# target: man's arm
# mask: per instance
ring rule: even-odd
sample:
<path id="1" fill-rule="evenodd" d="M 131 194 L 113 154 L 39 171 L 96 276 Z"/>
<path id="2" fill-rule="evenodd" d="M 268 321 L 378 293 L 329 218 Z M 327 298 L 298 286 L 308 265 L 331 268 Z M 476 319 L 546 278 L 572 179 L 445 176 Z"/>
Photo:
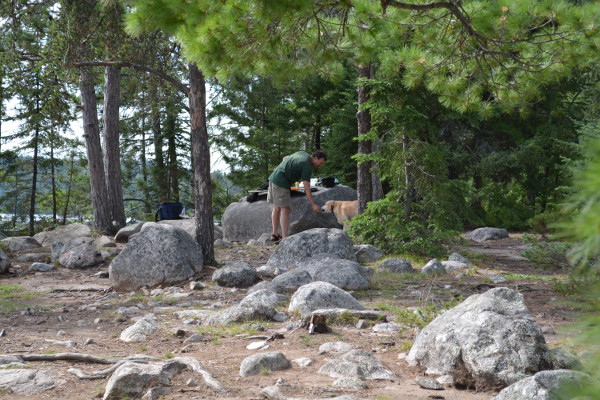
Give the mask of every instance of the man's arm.
<path id="1" fill-rule="evenodd" d="M 310 190 L 310 181 L 304 180 L 303 183 L 305 194 L 307 199 L 311 205 L 313 211 L 317 213 L 321 213 L 320 207 L 316 205 L 312 197 L 312 194 Z"/>

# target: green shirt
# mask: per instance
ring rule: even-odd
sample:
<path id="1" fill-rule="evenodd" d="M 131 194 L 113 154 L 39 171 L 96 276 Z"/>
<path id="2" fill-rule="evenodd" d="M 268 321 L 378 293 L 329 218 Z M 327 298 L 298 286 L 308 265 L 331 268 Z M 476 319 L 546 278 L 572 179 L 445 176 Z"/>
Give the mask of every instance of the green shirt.
<path id="1" fill-rule="evenodd" d="M 279 165 L 269 177 L 269 181 L 273 182 L 276 185 L 283 188 L 289 188 L 297 181 L 310 181 L 312 170 L 312 166 L 310 162 L 311 156 L 307 153 L 303 151 L 299 151 L 289 156 L 281 163 Z"/>

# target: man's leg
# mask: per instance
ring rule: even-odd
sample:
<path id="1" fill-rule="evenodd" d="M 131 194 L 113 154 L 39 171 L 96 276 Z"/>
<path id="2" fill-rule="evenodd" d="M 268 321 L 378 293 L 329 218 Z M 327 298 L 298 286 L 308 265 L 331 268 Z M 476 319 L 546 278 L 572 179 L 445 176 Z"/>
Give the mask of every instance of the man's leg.
<path id="1" fill-rule="evenodd" d="M 271 214 L 272 222 L 272 235 L 277 236 L 278 234 L 278 229 L 280 221 L 280 215 L 281 207 L 277 206 L 275 206 L 272 211 L 272 216 Z"/>
<path id="2" fill-rule="evenodd" d="M 281 210 L 280 219 L 282 231 L 282 237 L 284 238 L 288 237 L 289 218 L 290 212 L 290 208 L 288 207 L 282 207 L 280 208 Z"/>

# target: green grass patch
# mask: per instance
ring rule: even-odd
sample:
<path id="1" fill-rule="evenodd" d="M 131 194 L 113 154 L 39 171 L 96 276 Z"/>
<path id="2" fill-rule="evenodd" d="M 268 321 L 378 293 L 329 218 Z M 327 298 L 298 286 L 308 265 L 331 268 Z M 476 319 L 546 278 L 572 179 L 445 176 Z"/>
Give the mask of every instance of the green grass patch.
<path id="1" fill-rule="evenodd" d="M 30 306 L 26 301 L 35 298 L 39 294 L 31 293 L 26 293 L 23 288 L 19 285 L 2 285 L 0 288 L 0 314 L 8 313 L 16 310 L 26 308 Z"/>

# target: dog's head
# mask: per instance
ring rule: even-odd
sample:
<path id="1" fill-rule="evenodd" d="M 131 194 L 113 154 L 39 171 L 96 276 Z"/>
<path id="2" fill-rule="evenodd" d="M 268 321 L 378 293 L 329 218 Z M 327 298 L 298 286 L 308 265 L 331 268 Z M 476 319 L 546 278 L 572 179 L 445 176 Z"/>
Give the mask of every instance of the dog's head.
<path id="1" fill-rule="evenodd" d="M 333 213 L 334 205 L 334 200 L 329 200 L 331 201 L 327 201 L 321 208 L 321 211 L 325 213 Z"/>

